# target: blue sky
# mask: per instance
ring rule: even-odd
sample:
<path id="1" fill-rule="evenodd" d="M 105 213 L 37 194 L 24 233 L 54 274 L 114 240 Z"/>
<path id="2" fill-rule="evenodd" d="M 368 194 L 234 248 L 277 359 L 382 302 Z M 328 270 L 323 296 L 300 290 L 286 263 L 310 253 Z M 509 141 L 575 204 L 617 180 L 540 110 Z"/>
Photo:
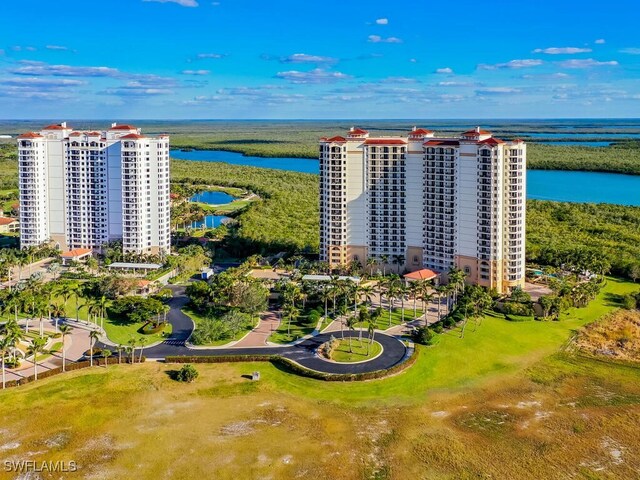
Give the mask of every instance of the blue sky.
<path id="1" fill-rule="evenodd" d="M 565 0 L 457 2 L 422 0 L 400 4 L 386 0 L 326 0 L 322 2 L 279 0 L 67 0 L 61 4 L 45 0 L 4 1 L 0 18 L 0 118 L 120 119 L 261 118 L 547 118 L 570 117 L 640 117 L 640 10 L 636 0 L 583 1 Z"/>

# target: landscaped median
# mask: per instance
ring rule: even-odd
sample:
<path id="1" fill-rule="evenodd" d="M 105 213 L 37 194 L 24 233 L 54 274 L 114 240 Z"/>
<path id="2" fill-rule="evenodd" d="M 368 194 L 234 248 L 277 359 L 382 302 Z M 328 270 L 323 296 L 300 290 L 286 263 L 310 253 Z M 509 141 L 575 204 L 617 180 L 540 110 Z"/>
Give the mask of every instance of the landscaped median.
<path id="1" fill-rule="evenodd" d="M 394 365 L 388 369 L 362 373 L 344 374 L 336 374 L 326 373 L 310 369 L 301 365 L 297 362 L 281 355 L 231 355 L 209 356 L 167 356 L 164 363 L 226 363 L 249 362 L 270 362 L 277 367 L 291 373 L 306 377 L 325 381 L 348 382 L 370 380 L 382 378 L 397 374 L 414 364 L 418 356 L 418 350 L 414 350 L 410 356 L 406 356 L 401 362 Z"/>

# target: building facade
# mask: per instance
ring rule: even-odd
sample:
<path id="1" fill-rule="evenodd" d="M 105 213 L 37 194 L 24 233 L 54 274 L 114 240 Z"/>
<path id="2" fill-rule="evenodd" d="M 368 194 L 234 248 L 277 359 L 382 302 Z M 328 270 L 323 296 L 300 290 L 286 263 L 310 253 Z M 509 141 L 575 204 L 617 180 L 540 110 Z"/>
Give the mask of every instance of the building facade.
<path id="1" fill-rule="evenodd" d="M 125 252 L 157 254 L 170 251 L 169 162 L 169 136 L 163 135 L 153 138 L 142 135 L 140 130 L 132 126 L 113 124 L 107 131 L 75 131 L 64 123 L 49 126 L 38 132 L 26 133 L 18 137 L 21 240 L 22 247 L 52 243 L 63 250 L 82 248 L 99 249 L 107 242 L 121 240 Z"/>
<path id="2" fill-rule="evenodd" d="M 426 268 L 445 274 L 453 266 L 466 272 L 468 282 L 507 292 L 517 286 L 523 286 L 525 277 L 525 228 L 526 144 L 520 140 L 505 142 L 478 128 L 452 138 L 439 137 L 432 131 L 415 128 L 405 136 L 372 138 L 366 130 L 352 128 L 346 135 L 320 139 L 320 257 L 333 267 L 357 261 L 364 265 L 370 257 L 410 271 Z"/>

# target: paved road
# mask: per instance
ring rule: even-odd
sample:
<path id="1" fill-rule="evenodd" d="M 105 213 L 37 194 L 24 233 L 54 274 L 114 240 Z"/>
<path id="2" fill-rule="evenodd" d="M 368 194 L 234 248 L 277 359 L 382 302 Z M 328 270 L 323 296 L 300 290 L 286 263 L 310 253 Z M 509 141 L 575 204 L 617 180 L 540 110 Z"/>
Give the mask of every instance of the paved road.
<path id="1" fill-rule="evenodd" d="M 323 343 L 329 340 L 332 334 L 321 334 L 303 341 L 295 345 L 277 346 L 236 347 L 208 349 L 190 349 L 185 344 L 193 330 L 193 321 L 180 310 L 188 303 L 188 299 L 184 294 L 184 287 L 171 286 L 174 296 L 169 302 L 171 309 L 167 317 L 173 328 L 171 336 L 161 344 L 144 349 L 144 355 L 150 359 L 163 359 L 167 356 L 185 355 L 190 356 L 249 355 L 280 355 L 288 358 L 308 368 L 322 372 L 342 374 L 351 373 L 364 373 L 391 368 L 405 359 L 406 349 L 403 343 L 393 336 L 380 333 L 376 333 L 375 340 L 381 344 L 383 348 L 382 354 L 373 360 L 362 363 L 355 363 L 347 364 L 331 362 L 323 359 L 315 354 L 316 349 Z M 345 337 L 351 336 L 357 337 L 360 333 L 344 331 Z M 340 333 L 333 332 L 334 336 L 340 338 Z"/>

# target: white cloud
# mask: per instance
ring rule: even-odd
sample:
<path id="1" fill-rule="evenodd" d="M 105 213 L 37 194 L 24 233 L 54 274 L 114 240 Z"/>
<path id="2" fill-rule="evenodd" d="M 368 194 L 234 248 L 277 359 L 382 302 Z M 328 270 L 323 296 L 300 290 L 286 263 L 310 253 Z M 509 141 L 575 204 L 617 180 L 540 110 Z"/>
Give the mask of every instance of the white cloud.
<path id="1" fill-rule="evenodd" d="M 485 88 L 478 89 L 474 92 L 479 95 L 505 95 L 521 93 L 521 90 L 516 88 L 510 87 L 487 87 Z"/>
<path id="2" fill-rule="evenodd" d="M 408 60 L 410 61 L 408 62 L 413 63 L 417 63 L 417 59 L 413 58 L 412 58 Z"/>
<path id="3" fill-rule="evenodd" d="M 604 44 L 606 43 L 605 39 L 598 39 L 593 43 L 598 44 Z"/>
<path id="4" fill-rule="evenodd" d="M 508 62 L 495 64 L 479 64 L 477 68 L 480 70 L 511 69 L 515 69 L 533 67 L 538 66 L 544 63 L 542 60 L 536 59 L 516 59 Z"/>
<path id="5" fill-rule="evenodd" d="M 197 1 L 195 0 L 142 0 L 145 2 L 171 3 L 175 3 L 182 6 L 187 7 L 197 7 L 198 5 Z"/>
<path id="6" fill-rule="evenodd" d="M 198 60 L 199 59 L 220 59 L 225 57 L 226 55 L 225 54 L 211 53 L 201 53 L 197 55 Z"/>
<path id="7" fill-rule="evenodd" d="M 369 35 L 368 38 L 368 42 L 375 43 L 402 43 L 402 40 L 396 37 L 389 37 L 385 38 L 378 35 Z"/>
<path id="8" fill-rule="evenodd" d="M 283 79 L 295 84 L 315 84 L 330 83 L 351 78 L 351 76 L 340 72 L 333 72 L 318 68 L 307 72 L 293 70 L 291 71 L 279 72 L 274 76 L 277 78 Z"/>
<path id="9" fill-rule="evenodd" d="M 564 68 L 588 68 L 602 66 L 616 66 L 620 64 L 615 60 L 609 61 L 598 61 L 590 58 L 588 59 L 575 59 L 559 62 L 559 65 Z"/>
<path id="10" fill-rule="evenodd" d="M 622 53 L 634 55 L 640 55 L 640 48 L 634 47 L 630 47 L 628 48 L 624 48 L 619 51 Z"/>
<path id="11" fill-rule="evenodd" d="M 316 63 L 314 64 L 323 63 L 332 63 L 337 61 L 337 59 L 331 57 L 312 55 L 301 53 L 297 53 L 286 57 L 281 58 L 280 61 L 283 63 Z"/>
<path id="12" fill-rule="evenodd" d="M 36 77 L 15 77 L 13 78 L 0 80 L 0 85 L 19 86 L 23 86 L 47 88 L 68 87 L 73 87 L 86 84 L 86 82 L 80 80 L 64 79 L 47 79 Z"/>
<path id="13" fill-rule="evenodd" d="M 539 49 L 535 49 L 533 53 L 540 53 L 553 55 L 564 54 L 572 54 L 585 53 L 592 52 L 592 49 L 588 48 L 570 47 L 549 47 L 551 48 Z"/>
<path id="14" fill-rule="evenodd" d="M 20 75 L 43 76 L 65 76 L 98 77 L 115 77 L 123 75 L 118 69 L 104 66 L 92 66 L 86 67 L 80 66 L 58 65 L 52 65 L 40 62 L 23 61 L 19 63 L 23 66 L 9 70 L 12 73 Z"/>
<path id="15" fill-rule="evenodd" d="M 476 86 L 478 85 L 473 82 L 469 82 L 451 81 L 445 81 L 437 83 L 437 86 L 444 87 L 467 87 Z"/>
<path id="16" fill-rule="evenodd" d="M 387 25 L 389 22 L 387 18 L 378 18 L 375 23 L 379 25 Z"/>
<path id="17" fill-rule="evenodd" d="M 30 51 L 32 52 L 38 50 L 34 47 L 30 46 L 21 46 L 17 45 L 11 47 L 13 51 Z"/>
<path id="18" fill-rule="evenodd" d="M 56 45 L 47 45 L 45 48 L 49 50 L 53 50 L 64 51 L 68 50 L 68 47 L 64 46 Z"/>
<path id="19" fill-rule="evenodd" d="M 388 77 L 381 80 L 380 83 L 394 83 L 399 84 L 418 83 L 418 80 L 414 78 L 409 77 L 395 76 L 390 76 L 392 77 Z"/>
<path id="20" fill-rule="evenodd" d="M 445 68 L 440 68 L 436 69 L 435 73 L 440 74 L 452 74 L 453 72 L 453 70 L 449 67 L 443 67 Z"/>
<path id="21" fill-rule="evenodd" d="M 194 75 L 198 76 L 207 75 L 211 72 L 208 70 L 183 70 L 181 73 L 184 75 Z"/>

